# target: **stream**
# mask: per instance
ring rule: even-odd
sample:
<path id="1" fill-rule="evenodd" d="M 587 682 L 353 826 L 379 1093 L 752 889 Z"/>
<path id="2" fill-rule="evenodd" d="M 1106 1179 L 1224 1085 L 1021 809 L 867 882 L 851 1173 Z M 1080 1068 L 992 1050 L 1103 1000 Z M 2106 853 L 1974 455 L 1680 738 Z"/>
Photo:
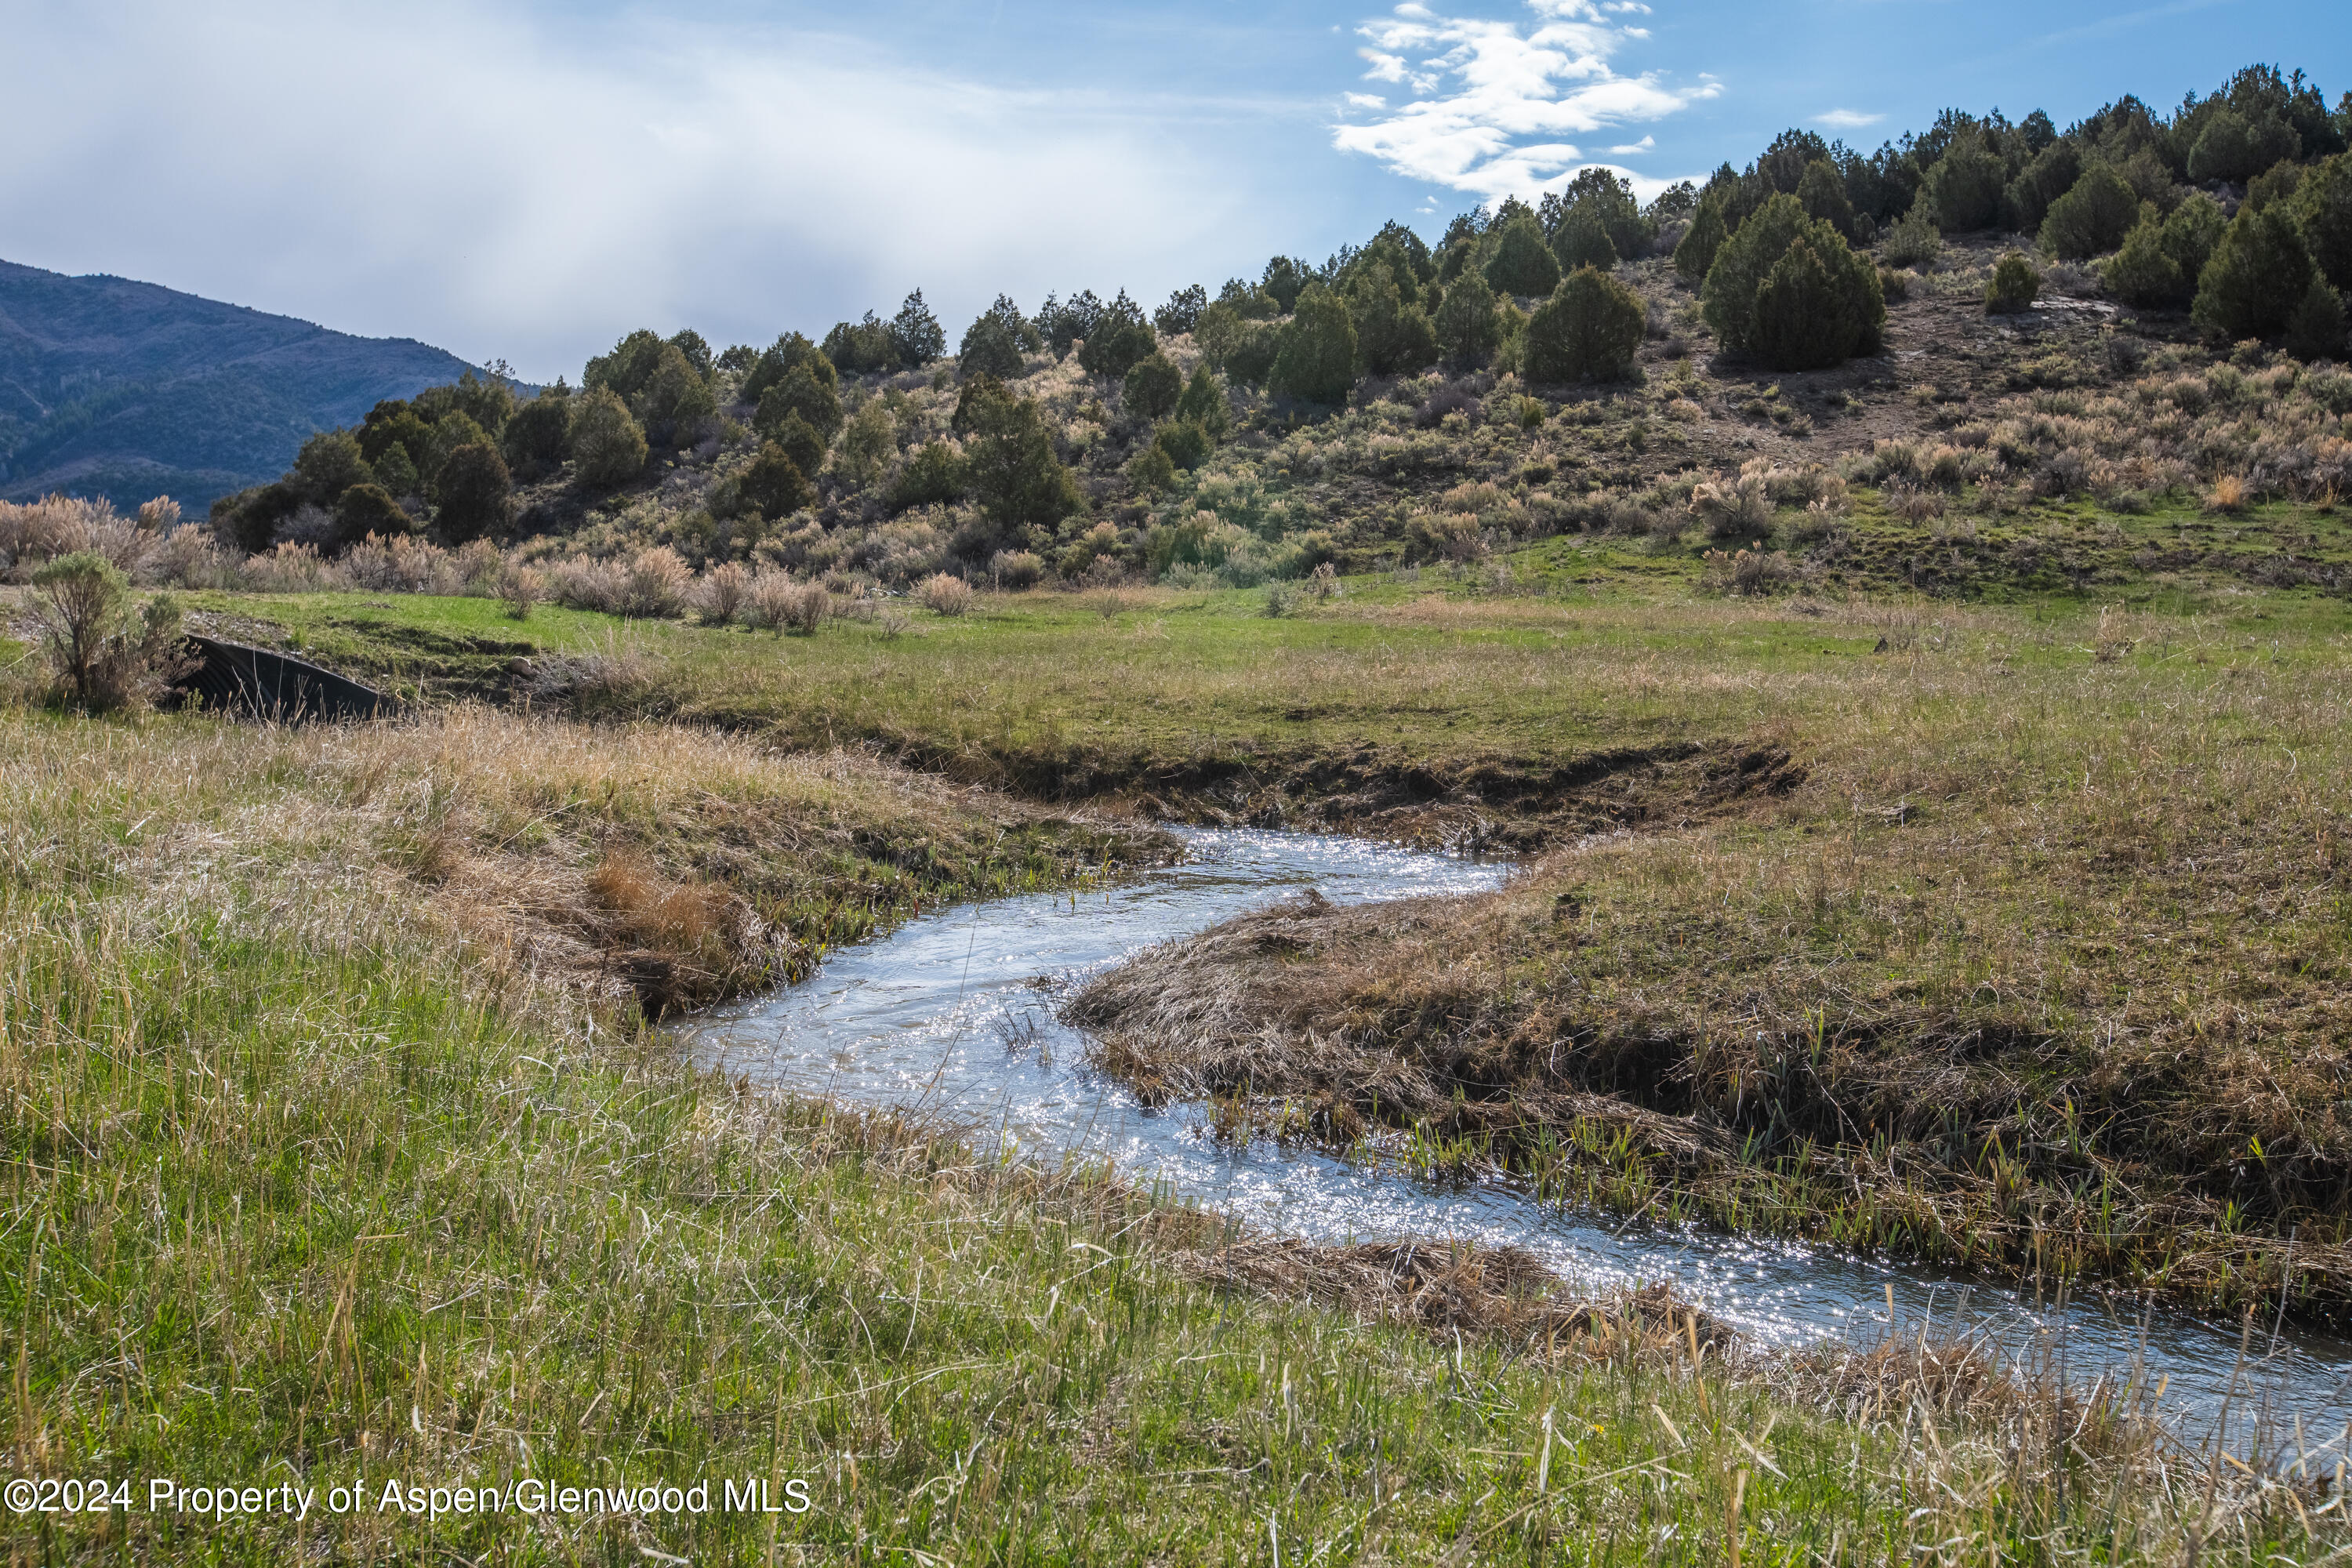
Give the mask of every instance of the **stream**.
<path id="1" fill-rule="evenodd" d="M 1336 903 L 1472 892 L 1503 885 L 1513 868 L 1333 837 L 1251 830 L 1181 830 L 1191 852 L 1185 862 L 1105 889 L 1015 897 L 921 915 L 873 942 L 835 951 L 801 984 L 698 1014 L 681 1030 L 698 1063 L 766 1085 L 856 1104 L 923 1107 L 1045 1163 L 1111 1161 L 1134 1182 L 1232 1214 L 1260 1229 L 1340 1244 L 1408 1233 L 1521 1246 L 1545 1259 L 1572 1288 L 1599 1292 L 1662 1279 L 1761 1344 L 1794 1346 L 1832 1336 L 1873 1343 L 1885 1332 L 1890 1286 L 1896 1319 L 1909 1333 L 1925 1321 L 1989 1334 L 2009 1355 L 2042 1363 L 2063 1353 L 2070 1388 L 2145 1356 L 2147 1384 L 2170 1380 L 2161 1410 L 2179 1420 L 2212 1413 L 2237 1367 L 2242 1324 L 2118 1294 L 2084 1291 L 2061 1310 L 2010 1287 L 1937 1268 L 1531 1200 L 1507 1185 L 1448 1185 L 1263 1141 L 1235 1150 L 1208 1136 L 1199 1105 L 1146 1109 L 1125 1086 L 1087 1066 L 1087 1038 L 1055 1016 L 1076 985 L 1135 952 L 1311 887 Z M 2235 1410 L 2289 1431 L 2298 1416 L 2314 1449 L 2352 1424 L 2352 1342 L 2260 1321 Z"/>

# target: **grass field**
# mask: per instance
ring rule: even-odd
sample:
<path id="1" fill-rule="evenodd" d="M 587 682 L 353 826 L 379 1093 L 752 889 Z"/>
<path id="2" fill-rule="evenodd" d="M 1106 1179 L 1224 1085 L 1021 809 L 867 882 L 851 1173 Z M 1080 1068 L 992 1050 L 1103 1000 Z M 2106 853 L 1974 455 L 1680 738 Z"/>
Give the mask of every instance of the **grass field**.
<path id="1" fill-rule="evenodd" d="M 1665 1562 L 2309 1561 L 2335 1543 L 2325 1488 L 2276 1452 L 2183 1453 L 2112 1387 L 2089 1407 L 1902 1331 L 1857 1356 L 1690 1358 L 1696 1325 L 1655 1301 L 1570 1310 L 1479 1288 L 1469 1257 L 1409 1311 L 1353 1256 L 1276 1252 L 1089 1173 L 978 1165 L 941 1131 L 760 1099 L 692 1075 L 640 1021 L 647 1010 L 769 983 L 921 904 L 1113 874 L 1166 852 L 1130 808 L 1530 847 L 1531 874 L 1491 899 L 1337 915 L 1289 910 L 1146 960 L 1097 1004 L 1122 1070 L 1346 1142 L 1398 1119 L 1433 1163 L 1512 1163 L 1569 1200 L 1643 1205 L 2018 1268 L 2132 1274 L 2222 1297 L 2277 1288 L 2292 1228 L 2295 1292 L 2315 1309 L 2339 1296 L 2338 826 L 2347 616 L 2311 591 L 2152 584 L 2131 603 L 1696 598 L 1639 546 L 1606 547 L 1625 575 L 1542 597 L 1443 575 L 1364 580 L 1275 617 L 1263 593 L 984 595 L 970 616 L 836 621 L 804 637 L 404 596 L 193 596 L 214 623 L 438 697 L 496 694 L 369 730 L 264 731 L 192 715 L 116 721 L 0 710 L 0 1068 L 10 1189 L 0 1280 L 14 1474 L 371 1487 L 369 1512 L 226 1521 L 138 1511 L 5 1522 L 26 1559 L 1041 1562 Z M 383 1479 L 451 1487 L 530 1476 L 562 1485 L 804 1481 L 805 1514 L 422 1519 L 373 1509 Z M 1171 1003 L 1180 968 L 1213 1018 Z"/>

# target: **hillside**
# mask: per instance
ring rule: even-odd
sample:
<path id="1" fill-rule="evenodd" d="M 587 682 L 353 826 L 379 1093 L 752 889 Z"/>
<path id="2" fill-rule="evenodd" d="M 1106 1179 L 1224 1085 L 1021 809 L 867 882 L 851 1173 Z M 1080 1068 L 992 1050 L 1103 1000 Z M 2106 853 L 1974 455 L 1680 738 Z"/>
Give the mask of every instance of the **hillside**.
<path id="1" fill-rule="evenodd" d="M 413 339 L 363 339 L 302 321 L 110 276 L 72 277 L 0 261 L 0 497 L 20 500 L 56 490 L 133 503 L 167 491 L 193 509 L 283 470 L 309 434 L 356 420 L 380 399 L 404 396 L 464 372 L 464 361 Z"/>

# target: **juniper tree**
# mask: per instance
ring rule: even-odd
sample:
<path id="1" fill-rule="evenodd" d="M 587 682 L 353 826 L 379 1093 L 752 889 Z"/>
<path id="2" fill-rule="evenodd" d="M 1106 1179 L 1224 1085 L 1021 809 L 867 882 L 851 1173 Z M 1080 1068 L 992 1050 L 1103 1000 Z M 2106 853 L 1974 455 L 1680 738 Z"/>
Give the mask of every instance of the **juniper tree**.
<path id="1" fill-rule="evenodd" d="M 1875 268 L 1851 248 L 1830 225 L 1809 217 L 1795 195 L 1775 195 L 1748 218 L 1720 249 L 1701 292 L 1706 320 L 1727 349 L 1753 354 L 1774 368 L 1797 369 L 1830 364 L 1876 347 L 1885 321 L 1884 299 Z M 1801 242 L 1810 255 L 1775 276 L 1782 258 Z M 1769 314 L 1759 314 L 1769 289 Z"/>
<path id="2" fill-rule="evenodd" d="M 2243 206 L 2229 226 L 2200 274 L 2191 318 L 2207 335 L 2227 342 L 2274 337 L 2284 331 L 2292 316 L 2305 300 L 2316 272 L 2297 227 L 2286 213 L 2275 205 L 2259 212 Z"/>
<path id="3" fill-rule="evenodd" d="M 1467 270 L 1446 289 L 1433 323 L 1444 363 L 1457 370 L 1482 366 L 1502 342 L 1502 322 L 1494 291 L 1476 269 Z"/>
<path id="4" fill-rule="evenodd" d="M 1486 282 L 1501 296 L 1549 296 L 1559 281 L 1559 267 L 1534 216 L 1521 205 L 1518 213 L 1488 234 L 1486 242 L 1490 250 L 1483 269 Z"/>
<path id="5" fill-rule="evenodd" d="M 1129 415 L 1150 423 L 1163 417 L 1172 411 L 1184 389 L 1183 378 L 1173 363 L 1157 351 L 1132 364 L 1122 380 L 1122 405 Z"/>
<path id="6" fill-rule="evenodd" d="M 814 503 L 814 494 L 800 466 L 779 442 L 765 441 L 738 481 L 738 493 L 742 501 L 770 520 L 781 519 Z"/>
<path id="7" fill-rule="evenodd" d="M 570 442 L 577 475 L 583 483 L 597 488 L 611 488 L 640 475 L 650 451 L 644 432 L 621 398 L 607 386 L 597 385 L 571 401 Z"/>
<path id="8" fill-rule="evenodd" d="M 1346 306 L 1319 283 L 1310 283 L 1298 294 L 1290 321 L 1281 329 L 1268 381 L 1272 391 L 1313 404 L 1343 405 L 1353 383 L 1358 353 L 1356 332 Z"/>
<path id="9" fill-rule="evenodd" d="M 1402 299 L 1394 274 L 1382 266 L 1366 269 L 1348 289 L 1345 305 L 1355 331 L 1360 363 L 1370 374 L 1387 375 L 1420 370 L 1437 360 L 1436 336 L 1425 313 Z"/>
<path id="10" fill-rule="evenodd" d="M 1231 427 L 1231 415 L 1226 393 L 1206 363 L 1197 365 L 1174 407 L 1175 417 L 1199 426 L 1213 442 L 1222 441 Z"/>
<path id="11" fill-rule="evenodd" d="M 462 445 L 448 455 L 435 477 L 436 527 L 445 544 L 460 544 L 504 531 L 511 519 L 511 482 L 509 469 L 494 446 L 485 440 Z"/>
<path id="12" fill-rule="evenodd" d="M 1645 315 L 1640 297 L 1625 284 L 1598 268 L 1587 265 L 1569 274 L 1552 296 L 1532 313 L 1521 337 L 1521 373 L 1530 383 L 1546 384 L 1592 379 L 1619 379 L 1630 372 L 1643 334 Z"/>
<path id="13" fill-rule="evenodd" d="M 1153 312 L 1153 323 L 1160 333 L 1171 337 L 1192 332 L 1208 302 L 1205 288 L 1198 283 L 1175 290 L 1167 301 Z"/>
<path id="14" fill-rule="evenodd" d="M 1723 204 L 1719 195 L 1702 196 L 1687 230 L 1676 246 L 1673 258 L 1675 268 L 1685 280 L 1695 285 L 1703 283 L 1728 234 L 1724 216 Z"/>
<path id="15" fill-rule="evenodd" d="M 1563 272 L 1571 273 L 1581 268 L 1595 268 L 1605 271 L 1613 268 L 1621 258 L 1599 211 L 1592 204 L 1581 201 L 1571 205 L 1561 217 L 1552 237 L 1552 247 Z"/>
<path id="16" fill-rule="evenodd" d="M 2137 220 L 2140 204 L 2137 192 L 2110 166 L 2100 161 L 2092 164 L 2070 189 L 2051 205 L 2040 230 L 2040 245 L 2046 253 L 2063 259 L 2082 260 L 2119 247 Z"/>
<path id="17" fill-rule="evenodd" d="M 945 334 L 925 302 L 919 289 L 909 292 L 888 327 L 891 342 L 898 358 L 906 364 L 919 366 L 941 357 L 945 351 Z"/>

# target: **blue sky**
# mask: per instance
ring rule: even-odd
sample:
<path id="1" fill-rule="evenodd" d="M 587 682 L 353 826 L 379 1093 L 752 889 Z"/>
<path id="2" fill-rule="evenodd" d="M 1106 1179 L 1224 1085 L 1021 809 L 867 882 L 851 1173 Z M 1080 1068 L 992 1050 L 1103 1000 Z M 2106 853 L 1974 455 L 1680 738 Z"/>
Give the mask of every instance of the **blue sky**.
<path id="1" fill-rule="evenodd" d="M 266 0 L 194 6 L 157 0 L 0 0 L 0 97 L 12 104 L 10 156 L 0 163 L 0 258 L 69 272 L 111 271 L 369 334 L 413 336 L 541 378 L 568 374 L 633 326 L 694 326 L 718 343 L 812 331 L 922 288 L 953 336 L 1001 289 L 1031 308 L 1050 289 L 1127 288 L 1149 306 L 1180 285 L 1255 271 L 1276 249 L 1318 258 L 1395 216 L 1434 237 L 1452 215 L 1507 190 L 1532 191 L 1592 162 L 1622 168 L 1646 189 L 1750 156 L 1780 128 L 1801 123 L 1866 146 L 1929 121 L 1940 106 L 2048 111 L 2063 124 L 2127 90 L 2163 107 L 2255 59 L 2306 68 L 2334 100 L 2352 81 L 2352 7 L 2299 0 L 2060 5 L 1999 0 L 1834 0 L 1805 5 L 1601 0 L 1388 5 L 1290 0 L 1093 5 L 1005 0 L 885 0 L 855 7 L 728 0 L 682 6 L 424 0 L 395 5 Z"/>

